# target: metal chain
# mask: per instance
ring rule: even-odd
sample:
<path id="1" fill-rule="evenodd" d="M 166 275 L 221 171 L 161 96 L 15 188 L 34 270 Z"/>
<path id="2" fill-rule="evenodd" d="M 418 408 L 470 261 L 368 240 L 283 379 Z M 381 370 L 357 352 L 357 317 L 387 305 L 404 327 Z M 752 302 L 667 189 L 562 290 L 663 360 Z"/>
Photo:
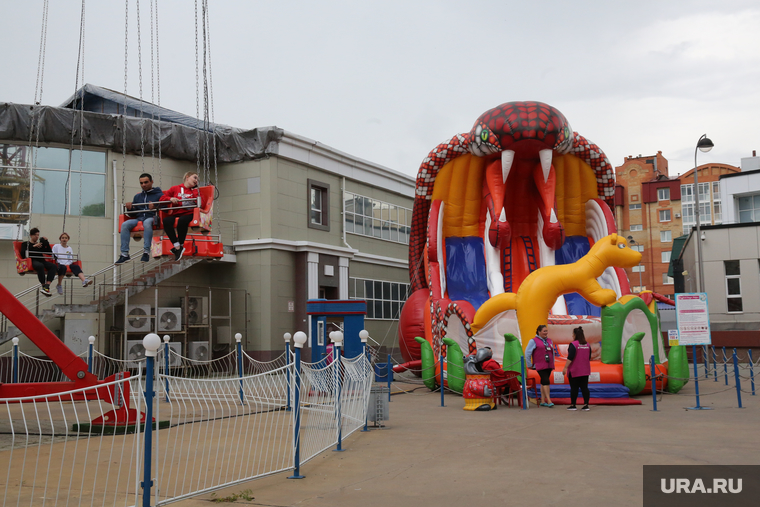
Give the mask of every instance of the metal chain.
<path id="1" fill-rule="evenodd" d="M 31 123 L 29 133 L 29 143 L 31 147 L 32 137 L 35 136 L 35 146 L 31 151 L 29 177 L 29 214 L 28 225 L 31 229 L 33 214 L 33 196 L 34 174 L 38 152 L 39 144 L 39 112 L 37 108 L 40 104 L 42 100 L 44 75 L 44 68 L 46 52 L 46 39 L 49 5 L 48 0 L 44 0 L 41 26 L 40 45 L 38 60 L 37 79 L 35 87 L 35 94 L 32 106 L 31 119 Z"/>
<path id="2" fill-rule="evenodd" d="M 214 112 L 213 85 L 213 75 L 212 68 L 211 47 L 210 22 L 208 19 L 208 7 L 206 10 L 207 14 L 208 46 L 209 87 L 210 93 L 211 120 L 212 128 L 212 143 L 213 153 L 214 169 L 215 177 L 214 175 L 215 194 L 214 199 L 218 199 L 219 192 L 218 187 L 217 157 L 216 134 L 216 128 Z"/>
<path id="3" fill-rule="evenodd" d="M 199 88 L 199 68 L 198 35 L 198 13 L 197 0 L 194 1 L 195 9 L 195 74 L 196 96 L 196 119 L 200 122 Z M 197 146 L 196 145 L 197 155 L 196 172 L 200 172 L 200 131 L 196 132 Z M 198 123 L 196 123 L 196 130 L 198 126 Z"/>
<path id="4" fill-rule="evenodd" d="M 128 60 L 128 24 L 129 0 L 125 0 L 125 43 L 124 78 L 124 107 L 123 114 L 122 137 L 122 175 L 121 198 L 121 202 L 125 203 L 125 184 L 126 162 L 126 135 L 127 97 Z"/>
<path id="5" fill-rule="evenodd" d="M 159 41 L 159 15 L 158 0 L 155 0 L 156 9 L 155 12 L 156 40 L 156 76 L 157 98 L 157 105 L 159 106 L 158 119 L 158 148 L 159 158 L 158 163 L 159 185 L 159 189 L 162 185 L 162 164 L 161 166 L 162 159 L 161 126 L 161 113 L 160 106 L 161 102 L 160 91 L 160 64 Z"/>
<path id="6" fill-rule="evenodd" d="M 204 184 L 208 184 L 209 174 L 209 106 L 207 66 L 207 12 L 207 0 L 202 0 L 202 20 L 203 42 L 203 94 L 204 98 L 203 111 L 203 137 L 204 173 L 203 180 Z"/>
<path id="7" fill-rule="evenodd" d="M 72 167 L 71 168 L 74 144 L 74 137 L 77 130 L 76 125 L 77 115 L 74 114 L 72 120 L 68 164 L 68 170 L 66 183 L 64 188 L 65 192 L 63 216 L 62 228 L 62 232 L 65 232 L 66 218 L 69 213 L 71 181 Z M 82 0 L 80 19 L 80 31 L 77 60 L 75 81 L 74 94 L 74 110 L 76 110 L 78 95 L 78 87 L 81 67 L 83 73 L 83 52 L 84 30 L 85 8 L 85 0 Z M 79 97 L 79 102 L 81 102 L 83 107 L 84 96 Z M 80 151 L 80 172 L 81 170 L 81 164 L 82 154 Z M 79 135 L 81 143 L 82 133 L 80 129 Z"/>
<path id="8" fill-rule="evenodd" d="M 138 65 L 139 100 L 140 102 L 140 135 L 141 155 L 142 173 L 145 173 L 144 148 L 144 123 L 143 90 L 142 67 L 141 36 L 140 9 L 140 0 L 136 0 L 137 37 Z"/>
<path id="9" fill-rule="evenodd" d="M 77 252 L 81 252 L 81 234 L 82 212 L 82 197 L 83 175 L 83 148 L 84 126 L 84 90 L 80 102 L 80 120 L 79 137 L 80 141 L 79 152 L 79 159 L 80 163 L 79 172 L 79 210 L 77 224 L 78 224 L 77 239 Z M 81 70 L 83 88 L 85 84 L 85 34 L 86 30 L 85 15 L 85 0 L 82 1 L 81 45 L 81 57 L 82 65 Z"/>
<path id="10" fill-rule="evenodd" d="M 155 76 L 154 72 L 155 68 L 154 57 L 154 39 L 155 35 L 154 28 L 154 7 L 153 0 L 150 0 L 150 49 L 151 71 L 151 103 L 155 104 L 154 88 L 155 80 Z M 155 169 L 155 119 L 155 108 L 151 108 L 151 134 L 150 138 L 151 150 L 151 173 L 154 173 Z"/>

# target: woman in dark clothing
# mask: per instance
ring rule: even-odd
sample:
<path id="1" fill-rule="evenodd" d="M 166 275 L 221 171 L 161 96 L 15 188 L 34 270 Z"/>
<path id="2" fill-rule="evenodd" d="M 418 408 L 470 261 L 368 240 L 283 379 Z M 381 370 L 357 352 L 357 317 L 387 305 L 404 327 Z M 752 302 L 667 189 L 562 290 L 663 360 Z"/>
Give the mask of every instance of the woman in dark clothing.
<path id="1" fill-rule="evenodd" d="M 52 249 L 46 237 L 40 237 L 40 233 L 39 229 L 35 227 L 30 230 L 30 239 L 22 244 L 20 255 L 22 259 L 31 258 L 33 268 L 36 272 L 41 285 L 40 292 L 46 296 L 50 296 L 50 284 L 55 278 L 57 272 L 56 265 L 45 258 L 43 254 L 52 254 Z"/>
<path id="2" fill-rule="evenodd" d="M 588 383 L 590 372 L 590 364 L 591 350 L 589 345 L 586 340 L 582 327 L 578 327 L 573 330 L 574 341 L 568 346 L 568 359 L 563 370 L 563 374 L 569 377 L 571 389 L 571 404 L 567 409 L 572 411 L 577 410 L 576 403 L 579 389 L 581 390 L 584 400 L 584 405 L 581 410 L 589 411 L 590 392 L 588 387 Z"/>

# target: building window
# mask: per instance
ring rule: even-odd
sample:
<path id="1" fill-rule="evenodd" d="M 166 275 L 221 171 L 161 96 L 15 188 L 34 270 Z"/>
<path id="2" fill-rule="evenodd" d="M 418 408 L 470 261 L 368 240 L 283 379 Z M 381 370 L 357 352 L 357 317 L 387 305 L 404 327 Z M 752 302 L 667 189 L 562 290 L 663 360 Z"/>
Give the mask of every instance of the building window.
<path id="1" fill-rule="evenodd" d="M 671 258 L 671 251 L 664 251 L 662 252 L 661 253 L 661 257 L 662 263 L 669 263 Z"/>
<path id="2" fill-rule="evenodd" d="M 309 202 L 309 216 L 308 227 L 321 230 L 329 231 L 329 196 L 330 188 L 328 184 L 322 183 L 308 178 L 307 182 L 309 194 L 308 196 Z"/>
<path id="3" fill-rule="evenodd" d="M 665 210 L 659 210 L 659 221 L 662 222 L 667 222 L 671 221 L 671 211 L 672 210 L 669 209 Z"/>
<path id="4" fill-rule="evenodd" d="M 643 265 L 632 266 L 632 272 L 645 272 L 645 266 Z"/>
<path id="5" fill-rule="evenodd" d="M 377 320 L 397 320 L 409 293 L 409 283 L 403 283 L 357 278 L 349 278 L 349 299 L 362 299 L 366 301 L 367 305 L 367 311 L 366 318 Z"/>
<path id="6" fill-rule="evenodd" d="M 640 203 L 638 204 L 629 204 L 629 210 L 633 211 L 634 210 L 641 210 L 642 206 Z"/>
<path id="7" fill-rule="evenodd" d="M 722 222 L 721 199 L 719 186 L 719 182 L 718 181 L 712 183 L 713 212 L 713 222 L 716 224 L 721 224 Z"/>
<path id="8" fill-rule="evenodd" d="M 0 170 L 4 176 L 3 184 L 0 188 L 0 202 L 2 206 L 0 217 L 4 221 L 26 220 L 14 214 L 18 212 L 27 214 L 29 207 L 29 193 L 30 169 L 34 164 L 34 173 L 32 189 L 32 213 L 60 215 L 64 214 L 97 217 L 105 217 L 106 156 L 106 152 L 71 150 L 63 148 L 42 147 L 38 148 L 0 144 Z"/>
<path id="9" fill-rule="evenodd" d="M 668 188 L 659 188 L 657 189 L 658 199 L 659 201 L 668 200 L 670 200 L 670 189 Z"/>
<path id="10" fill-rule="evenodd" d="M 644 252 L 644 246 L 639 244 L 635 245 L 629 245 L 632 250 L 640 252 Z"/>
<path id="11" fill-rule="evenodd" d="M 741 292 L 740 265 L 740 261 L 736 260 L 732 260 L 724 262 L 726 285 L 727 309 L 729 313 L 736 313 L 743 312 L 742 296 Z"/>
<path id="12" fill-rule="evenodd" d="M 674 280 L 673 277 L 668 276 L 667 272 L 666 272 L 662 274 L 662 283 L 665 285 L 670 285 L 674 284 Z"/>
<path id="13" fill-rule="evenodd" d="M 346 232 L 372 237 L 379 239 L 408 244 L 411 230 L 412 209 L 407 208 L 348 192 L 344 192 L 344 203 L 345 209 L 344 224 Z"/>
<path id="14" fill-rule="evenodd" d="M 643 226 L 639 224 L 635 225 L 632 224 L 630 227 L 630 231 L 641 231 L 643 230 Z"/>
<path id="15" fill-rule="evenodd" d="M 670 230 L 666 230 L 664 231 L 660 231 L 660 242 L 672 242 L 672 234 Z"/>
<path id="16" fill-rule="evenodd" d="M 739 197 L 738 199 L 739 223 L 760 222 L 760 193 L 759 195 Z"/>

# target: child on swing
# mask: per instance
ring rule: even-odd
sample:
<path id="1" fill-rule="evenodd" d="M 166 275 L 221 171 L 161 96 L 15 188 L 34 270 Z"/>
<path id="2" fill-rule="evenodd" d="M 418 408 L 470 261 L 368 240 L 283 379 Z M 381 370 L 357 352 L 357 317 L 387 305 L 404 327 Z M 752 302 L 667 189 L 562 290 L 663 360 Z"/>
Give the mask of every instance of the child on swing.
<path id="1" fill-rule="evenodd" d="M 74 275 L 78 277 L 82 282 L 82 287 L 86 287 L 92 284 L 92 280 L 86 278 L 78 264 L 73 264 L 75 260 L 72 247 L 68 246 L 68 242 L 71 236 L 64 232 L 59 237 L 60 244 L 53 245 L 52 252 L 56 261 L 56 267 L 58 275 L 58 283 L 56 287 L 58 294 L 63 294 L 63 287 L 62 283 L 67 271 L 69 267 Z"/>

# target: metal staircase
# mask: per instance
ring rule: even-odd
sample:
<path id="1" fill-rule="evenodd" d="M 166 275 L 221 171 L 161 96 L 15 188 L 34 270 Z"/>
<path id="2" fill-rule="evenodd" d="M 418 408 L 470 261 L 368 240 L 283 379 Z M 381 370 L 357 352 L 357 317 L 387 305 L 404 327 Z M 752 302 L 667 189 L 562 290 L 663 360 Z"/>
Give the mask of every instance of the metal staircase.
<path id="1" fill-rule="evenodd" d="M 98 313 L 124 303 L 127 294 L 131 297 L 166 280 L 198 263 L 205 262 L 219 262 L 205 257 L 184 257 L 177 263 L 170 257 L 151 258 L 149 262 L 144 263 L 139 260 L 143 248 L 139 248 L 134 254 L 130 254 L 131 260 L 119 266 L 111 265 L 87 277 L 94 282 L 90 287 L 82 287 L 79 279 L 75 277 L 67 278 L 64 283 L 64 292 L 61 296 L 55 289 L 55 281 L 51 286 L 52 295 L 48 298 L 39 292 L 40 285 L 36 284 L 14 296 L 18 299 L 44 323 L 55 318 L 64 318 L 68 312 L 85 313 Z M 19 331 L 4 315 L 0 315 L 0 345 L 19 335 Z"/>

